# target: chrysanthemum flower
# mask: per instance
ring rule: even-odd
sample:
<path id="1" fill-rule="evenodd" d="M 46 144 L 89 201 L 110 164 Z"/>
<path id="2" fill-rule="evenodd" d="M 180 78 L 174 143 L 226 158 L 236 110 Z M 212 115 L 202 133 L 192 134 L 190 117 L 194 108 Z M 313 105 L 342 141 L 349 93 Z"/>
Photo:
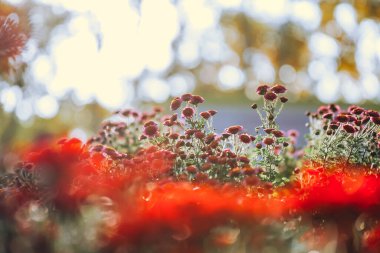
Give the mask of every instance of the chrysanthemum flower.
<path id="1" fill-rule="evenodd" d="M 278 85 L 273 86 L 270 90 L 275 93 L 278 94 L 285 93 L 287 90 L 285 86 L 281 85 L 278 84 Z"/>
<path id="2" fill-rule="evenodd" d="M 185 107 L 182 111 L 182 116 L 189 119 L 190 118 L 192 118 L 194 114 L 195 113 L 193 108 L 189 107 Z"/>

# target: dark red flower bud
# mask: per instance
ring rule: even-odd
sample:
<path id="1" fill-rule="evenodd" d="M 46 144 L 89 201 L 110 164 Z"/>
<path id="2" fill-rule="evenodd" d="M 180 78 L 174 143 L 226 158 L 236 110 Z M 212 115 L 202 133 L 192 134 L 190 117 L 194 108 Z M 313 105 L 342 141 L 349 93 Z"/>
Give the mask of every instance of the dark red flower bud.
<path id="1" fill-rule="evenodd" d="M 271 134 L 273 130 L 274 131 L 276 129 L 272 128 L 267 128 L 263 130 L 265 131 L 264 132 L 268 134 Z"/>
<path id="2" fill-rule="evenodd" d="M 210 147 L 214 149 L 218 147 L 219 143 L 218 140 L 215 140 L 210 143 Z"/>
<path id="3" fill-rule="evenodd" d="M 175 121 L 176 121 L 178 117 L 177 113 L 173 114 L 170 118 L 170 121 L 174 122 Z"/>
<path id="4" fill-rule="evenodd" d="M 356 130 L 352 125 L 346 124 L 344 126 L 343 124 L 343 129 L 348 133 L 355 133 L 356 131 Z"/>
<path id="5" fill-rule="evenodd" d="M 339 128 L 340 124 L 338 123 L 332 123 L 328 126 L 332 129 L 335 130 Z"/>
<path id="6" fill-rule="evenodd" d="M 191 104 L 196 105 L 197 105 L 204 102 L 204 98 L 200 96 L 196 95 L 193 95 L 190 101 Z"/>
<path id="7" fill-rule="evenodd" d="M 233 177 L 239 176 L 241 173 L 241 169 L 237 167 L 232 169 L 231 169 L 229 173 L 230 176 Z"/>
<path id="8" fill-rule="evenodd" d="M 195 174 L 197 172 L 197 168 L 193 165 L 191 165 L 187 167 L 186 170 L 187 172 L 191 174 Z"/>
<path id="9" fill-rule="evenodd" d="M 225 139 L 229 138 L 231 135 L 232 134 L 226 133 L 222 133 L 222 137 Z M 227 131 L 227 130 L 228 129 L 224 130 Z"/>
<path id="10" fill-rule="evenodd" d="M 212 116 L 213 116 L 217 114 L 217 111 L 215 110 L 209 110 L 208 113 Z"/>
<path id="11" fill-rule="evenodd" d="M 176 146 L 175 144 L 176 148 L 179 148 L 185 145 L 185 142 L 183 140 L 179 140 L 176 144 Z"/>
<path id="12" fill-rule="evenodd" d="M 323 105 L 319 107 L 317 111 L 318 114 L 322 115 L 329 112 L 329 108 L 327 106 Z"/>
<path id="13" fill-rule="evenodd" d="M 264 138 L 263 143 L 267 145 L 271 145 L 274 144 L 274 140 L 272 138 L 266 137 L 268 138 Z"/>
<path id="14" fill-rule="evenodd" d="M 206 171 L 204 170 L 209 170 L 212 166 L 212 164 L 207 162 L 205 163 L 201 166 L 201 170 Z"/>
<path id="15" fill-rule="evenodd" d="M 364 111 L 364 109 L 359 107 L 354 109 L 353 108 L 352 113 L 353 113 L 357 115 L 359 115 L 363 113 Z"/>
<path id="16" fill-rule="evenodd" d="M 250 159 L 244 156 L 240 156 L 239 158 L 238 156 L 238 161 L 239 161 L 246 164 L 250 163 Z"/>
<path id="17" fill-rule="evenodd" d="M 277 95 L 276 94 L 272 92 L 269 92 L 265 94 L 264 97 L 266 100 L 270 101 L 274 101 L 277 97 Z"/>
<path id="18" fill-rule="evenodd" d="M 174 122 L 170 120 L 165 120 L 163 123 L 163 125 L 170 127 L 174 125 Z"/>
<path id="19" fill-rule="evenodd" d="M 170 108 L 173 112 L 174 111 L 180 108 L 182 103 L 181 99 L 177 97 L 178 98 L 175 98 L 171 101 Z"/>
<path id="20" fill-rule="evenodd" d="M 362 120 L 362 125 L 364 125 L 370 121 L 370 117 L 364 117 Z"/>
<path id="21" fill-rule="evenodd" d="M 287 90 L 285 86 L 277 84 L 278 85 L 273 86 L 270 90 L 275 93 L 278 94 L 285 93 Z"/>
<path id="22" fill-rule="evenodd" d="M 158 128 L 157 125 L 149 125 L 145 127 L 143 132 L 146 136 L 151 137 L 155 136 L 155 134 L 156 136 L 158 132 Z"/>
<path id="23" fill-rule="evenodd" d="M 188 93 L 184 94 L 181 96 L 182 101 L 188 102 L 189 101 L 190 101 L 193 95 Z"/>
<path id="24" fill-rule="evenodd" d="M 206 136 L 205 135 L 203 132 L 199 131 L 196 131 L 198 132 L 195 132 L 194 136 L 198 139 L 202 139 Z"/>
<path id="25" fill-rule="evenodd" d="M 272 133 L 274 136 L 279 138 L 280 137 L 284 137 L 284 132 L 283 132 L 279 130 L 273 130 Z"/>
<path id="26" fill-rule="evenodd" d="M 188 118 L 188 119 L 193 117 L 195 111 L 194 110 L 192 107 L 185 107 L 182 111 L 182 115 L 183 117 Z"/>
<path id="27" fill-rule="evenodd" d="M 349 118 L 346 116 L 348 115 L 340 114 L 336 116 L 336 120 L 339 122 L 343 123 L 348 122 Z"/>
<path id="28" fill-rule="evenodd" d="M 179 134 L 177 133 L 171 133 L 169 136 L 169 138 L 175 140 L 179 138 Z"/>
<path id="29" fill-rule="evenodd" d="M 241 134 L 239 137 L 240 141 L 244 143 L 249 144 L 251 141 L 251 137 L 247 134 Z"/>
<path id="30" fill-rule="evenodd" d="M 218 163 L 219 158 L 218 157 L 214 155 L 210 155 L 208 158 L 208 161 L 214 164 Z"/>
<path id="31" fill-rule="evenodd" d="M 370 116 L 371 117 L 380 117 L 380 116 L 379 112 L 372 110 L 368 110 L 367 112 L 366 110 L 366 115 Z"/>
<path id="32" fill-rule="evenodd" d="M 201 112 L 200 115 L 201 117 L 207 120 L 208 119 L 212 116 L 211 115 L 208 111 L 203 111 L 205 112 Z"/>
<path id="33" fill-rule="evenodd" d="M 243 127 L 239 125 L 234 125 L 236 126 L 231 126 L 226 129 L 226 132 L 232 134 L 236 134 L 243 129 Z"/>
<path id="34" fill-rule="evenodd" d="M 145 123 L 144 126 L 145 127 L 153 125 L 158 126 L 156 125 L 158 124 L 153 121 L 149 121 Z"/>
<path id="35" fill-rule="evenodd" d="M 210 144 L 213 140 L 214 142 L 215 136 L 215 134 L 213 133 L 211 133 L 207 135 L 205 139 L 205 143 L 208 144 Z"/>
<path id="36" fill-rule="evenodd" d="M 266 94 L 266 93 L 270 87 L 267 85 L 261 85 L 256 89 L 256 93 L 259 95 L 263 95 Z"/>
<path id="37" fill-rule="evenodd" d="M 327 119 L 332 119 L 333 115 L 332 113 L 326 113 L 324 114 L 323 114 L 322 118 Z"/>
<path id="38" fill-rule="evenodd" d="M 380 125 L 380 117 L 371 117 L 371 121 L 377 125 Z"/>
<path id="39" fill-rule="evenodd" d="M 283 103 L 286 103 L 288 100 L 288 98 L 284 97 L 280 97 L 280 101 Z"/>
<path id="40" fill-rule="evenodd" d="M 331 104 L 330 103 L 329 108 L 332 112 L 337 112 L 341 110 L 339 106 L 335 104 Z"/>
<path id="41" fill-rule="evenodd" d="M 256 148 L 261 149 L 262 148 L 262 144 L 261 143 L 257 143 L 256 146 Z"/>

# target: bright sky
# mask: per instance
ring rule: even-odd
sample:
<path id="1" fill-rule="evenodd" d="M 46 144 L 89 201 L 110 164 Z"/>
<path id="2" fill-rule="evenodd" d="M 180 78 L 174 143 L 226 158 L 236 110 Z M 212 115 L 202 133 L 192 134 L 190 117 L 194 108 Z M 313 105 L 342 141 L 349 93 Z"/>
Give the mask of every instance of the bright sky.
<path id="1" fill-rule="evenodd" d="M 129 105 L 136 96 L 147 101 L 163 102 L 170 97 L 191 91 L 195 85 L 195 77 L 189 72 L 177 72 L 167 79 L 163 79 L 175 59 L 172 48 L 172 42 L 179 36 L 180 29 L 184 29 L 183 37 L 180 41 L 178 60 L 186 69 L 196 67 L 202 59 L 211 63 L 218 62 L 222 64 L 221 69 L 216 69 L 210 64 L 201 69 L 199 78 L 206 83 L 217 83 L 222 90 L 235 89 L 251 83 L 239 67 L 235 54 L 224 41 L 223 34 L 218 23 L 221 12 L 227 10 L 241 10 L 258 20 L 277 27 L 291 19 L 311 33 L 308 42 L 313 58 L 305 72 L 296 72 L 291 65 L 284 65 L 279 70 L 280 79 L 284 84 L 297 82 L 304 87 L 309 87 L 311 82 L 315 83 L 314 92 L 322 102 L 333 102 L 342 97 L 348 102 L 355 103 L 363 99 L 379 99 L 380 86 L 374 67 L 380 60 L 380 26 L 371 20 L 364 20 L 358 24 L 356 10 L 348 3 L 339 4 L 335 9 L 334 16 L 337 24 L 357 43 L 356 59 L 360 74 L 359 80 L 355 80 L 346 73 L 338 72 L 336 59 L 342 49 L 338 42 L 326 33 L 317 30 L 321 20 L 321 11 L 316 1 L 263 0 L 180 0 L 178 6 L 174 6 L 170 0 L 143 0 L 140 10 L 131 6 L 127 0 L 113 0 L 111 5 L 109 0 L 34 0 L 55 6 L 57 11 L 66 9 L 75 13 L 66 26 L 60 26 L 52 35 L 54 37 L 45 54 L 36 55 L 36 44 L 32 39 L 24 56 L 33 60 L 27 74 L 35 83 L 45 86 L 48 93 L 35 98 L 22 99 L 20 89 L 1 83 L 0 101 L 7 111 L 15 110 L 20 119 L 27 120 L 34 114 L 44 118 L 51 118 L 59 111 L 58 100 L 72 89 L 79 104 L 95 100 L 108 109 L 114 109 Z M 249 52 L 253 72 L 258 81 L 272 82 L 275 80 L 275 70 L 269 58 L 262 51 Z M 137 91 L 133 83 L 143 72 L 144 77 Z M 31 15 L 32 23 L 41 18 L 38 14 Z M 22 4 L 25 0 L 7 0 L 16 4 Z M 339 89 L 343 82 L 347 85 L 345 89 Z"/>

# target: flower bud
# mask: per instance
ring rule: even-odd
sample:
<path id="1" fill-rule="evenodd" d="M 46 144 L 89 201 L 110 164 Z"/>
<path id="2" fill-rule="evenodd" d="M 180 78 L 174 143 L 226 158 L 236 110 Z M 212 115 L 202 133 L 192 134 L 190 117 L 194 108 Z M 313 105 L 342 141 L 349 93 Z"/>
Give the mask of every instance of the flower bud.
<path id="1" fill-rule="evenodd" d="M 263 143 L 267 145 L 271 145 L 275 143 L 274 142 L 273 138 L 266 137 L 268 138 L 264 138 Z"/>
<path id="2" fill-rule="evenodd" d="M 246 144 L 249 144 L 251 141 L 251 139 L 249 135 L 247 134 L 241 134 L 239 137 L 240 141 Z"/>
<path id="3" fill-rule="evenodd" d="M 205 112 L 201 112 L 200 115 L 201 117 L 207 120 L 208 119 L 212 116 L 211 115 L 208 111 L 203 111 Z"/>
<path id="4" fill-rule="evenodd" d="M 212 116 L 213 116 L 217 114 L 217 111 L 215 110 L 209 110 L 208 113 Z"/>
<path id="5" fill-rule="evenodd" d="M 356 131 L 356 130 L 352 125 L 346 124 L 344 126 L 343 124 L 343 129 L 348 133 L 355 133 Z"/>
<path id="6" fill-rule="evenodd" d="M 268 92 L 269 86 L 267 85 L 261 85 L 257 87 L 256 92 L 258 95 L 262 95 L 266 94 L 267 90 Z"/>
<path id="7" fill-rule="evenodd" d="M 236 126 L 231 126 L 226 129 L 226 132 L 232 134 L 236 134 L 243 129 L 243 127 L 239 125 L 234 125 Z"/>
<path id="8" fill-rule="evenodd" d="M 204 102 L 204 98 L 200 96 L 196 95 L 192 96 L 192 97 L 190 101 L 191 104 L 196 105 L 197 105 Z"/>
<path id="9" fill-rule="evenodd" d="M 286 103 L 288 100 L 288 98 L 284 97 L 280 97 L 280 101 L 283 103 Z"/>
<path id="10" fill-rule="evenodd" d="M 192 94 L 186 93 L 188 94 L 183 94 L 181 97 L 182 100 L 186 102 L 190 101 L 192 97 Z"/>
<path id="11" fill-rule="evenodd" d="M 285 93 L 287 90 L 285 86 L 277 84 L 278 85 L 273 86 L 270 90 L 275 93 L 278 94 Z"/>
<path id="12" fill-rule="evenodd" d="M 194 113 L 194 109 L 191 107 L 185 107 L 182 111 L 182 116 L 189 119 L 193 117 Z"/>
<path id="13" fill-rule="evenodd" d="M 176 98 L 172 100 L 170 105 L 170 109 L 173 111 L 174 111 L 180 108 L 180 107 L 182 103 L 181 99 L 180 98 Z"/>
<path id="14" fill-rule="evenodd" d="M 264 95 L 264 99 L 270 101 L 274 101 L 277 97 L 277 95 L 273 92 L 269 92 Z"/>

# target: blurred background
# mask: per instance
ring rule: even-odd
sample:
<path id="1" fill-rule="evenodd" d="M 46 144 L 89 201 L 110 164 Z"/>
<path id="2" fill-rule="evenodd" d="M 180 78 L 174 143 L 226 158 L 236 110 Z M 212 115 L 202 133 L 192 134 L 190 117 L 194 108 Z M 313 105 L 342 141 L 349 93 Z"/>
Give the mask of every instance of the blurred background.
<path id="1" fill-rule="evenodd" d="M 85 139 L 96 132 L 101 121 L 116 109 L 157 104 L 167 105 L 170 98 L 190 91 L 207 98 L 205 107 L 217 109 L 216 126 L 219 131 L 232 124 L 242 124 L 252 131 L 258 118 L 249 106 L 252 102 L 258 100 L 255 90 L 259 83 L 282 83 L 287 86 L 290 100 L 280 120 L 283 129 L 295 128 L 306 132 L 304 110 L 313 110 L 321 103 L 361 104 L 378 110 L 380 101 L 380 0 L 339 1 L 297 0 L 78 0 L 8 0 L 0 2 L 0 17 L 14 12 L 18 14 L 21 26 L 29 36 L 25 50 L 14 62 L 17 66 L 16 71 L 0 71 L 0 142 L 1 148 L 22 144 L 39 136 L 67 134 Z"/>

